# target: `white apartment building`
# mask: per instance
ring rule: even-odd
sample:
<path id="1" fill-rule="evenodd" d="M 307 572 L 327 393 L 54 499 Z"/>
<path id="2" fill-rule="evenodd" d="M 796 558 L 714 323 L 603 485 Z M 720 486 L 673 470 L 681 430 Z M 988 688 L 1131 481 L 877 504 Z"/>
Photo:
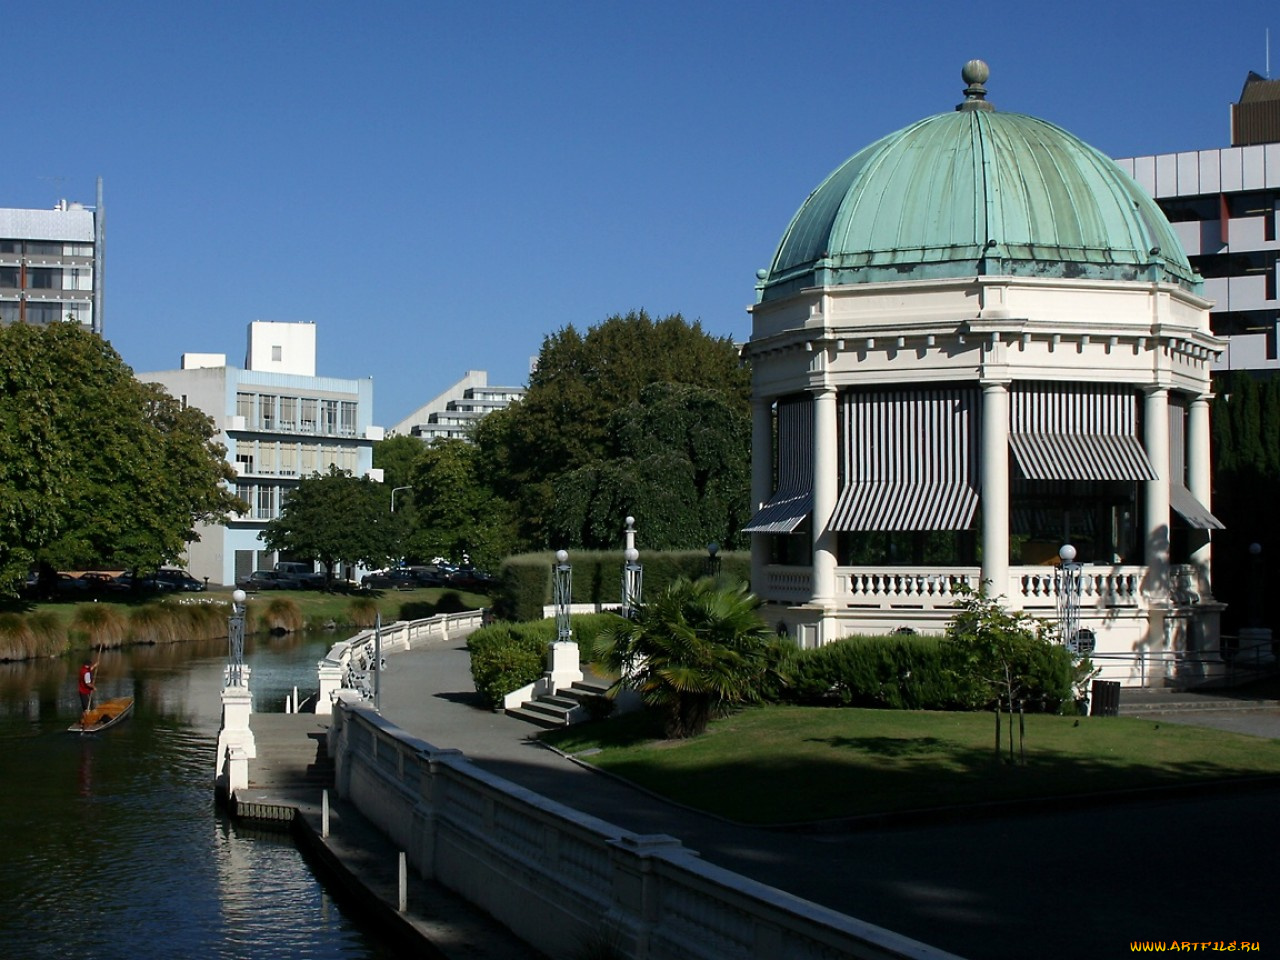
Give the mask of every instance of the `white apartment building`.
<path id="1" fill-rule="evenodd" d="M 1193 267 L 1204 279 L 1203 296 L 1213 302 L 1210 318 L 1214 334 L 1227 338 L 1227 347 L 1213 370 L 1280 370 L 1280 358 L 1277 354 L 1277 322 L 1280 317 L 1280 303 L 1277 299 L 1277 212 L 1280 207 L 1280 80 L 1268 80 L 1250 71 L 1238 102 L 1231 106 L 1231 146 L 1121 159 L 1116 162 L 1152 195 L 1172 225 Z"/>
<path id="2" fill-rule="evenodd" d="M 417 409 L 389 430 L 388 435 L 416 436 L 428 443 L 436 439 L 467 439 L 471 427 L 489 413 L 504 408 L 523 397 L 526 391 L 523 387 L 489 386 L 487 372 L 473 370 L 430 401 Z"/>
<path id="3" fill-rule="evenodd" d="M 373 380 L 315 376 L 315 324 L 255 321 L 249 325 L 245 367 L 227 366 L 225 354 L 183 354 L 180 369 L 140 374 L 139 380 L 158 383 L 180 401 L 205 411 L 222 430 L 218 439 L 227 447 L 227 458 L 237 473 L 236 494 L 249 505 L 249 511 L 221 526 L 199 527 L 200 540 L 190 546 L 186 563 L 193 575 L 227 585 L 257 569 L 270 569 L 279 558 L 267 549 L 259 537 L 267 522 L 278 516 L 286 494 L 305 476 L 327 472 L 332 465 L 358 476 L 381 477 L 372 467 L 372 446 L 383 437 L 383 429 L 372 424 Z"/>
<path id="4" fill-rule="evenodd" d="M 98 180 L 96 208 L 62 200 L 52 209 L 0 209 L 0 323 L 22 322 L 39 325 L 70 321 L 102 334 L 102 290 L 105 241 L 105 213 L 102 201 L 102 181 Z"/>

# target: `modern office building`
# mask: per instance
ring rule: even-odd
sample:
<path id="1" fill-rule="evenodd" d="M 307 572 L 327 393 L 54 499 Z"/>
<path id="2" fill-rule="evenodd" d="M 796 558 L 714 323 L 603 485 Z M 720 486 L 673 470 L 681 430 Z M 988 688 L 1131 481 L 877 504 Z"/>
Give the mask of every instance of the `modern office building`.
<path id="1" fill-rule="evenodd" d="M 752 583 L 770 623 L 785 627 L 804 647 L 906 627 L 931 634 L 945 629 L 960 587 L 985 590 L 1008 607 L 1057 622 L 1077 649 L 1096 649 L 1105 676 L 1140 684 L 1203 669 L 1217 657 L 1219 606 L 1210 597 L 1210 531 L 1221 526 L 1211 512 L 1209 474 L 1210 369 L 1226 345 L 1209 330 L 1209 303 L 1172 227 L 1153 201 L 1109 159 L 1065 130 L 1033 117 L 997 111 L 986 96 L 987 65 L 975 60 L 964 68 L 964 102 L 884 137 L 852 156 L 811 193 L 787 227 L 770 266 L 758 272 L 751 336 L 744 349 L 753 377 Z M 1068 544 L 1080 566 L 1068 581 L 1058 559 Z"/>
<path id="2" fill-rule="evenodd" d="M 259 537 L 267 522 L 278 516 L 286 493 L 304 477 L 336 466 L 355 475 L 382 479 L 372 466 L 372 446 L 384 433 L 372 423 L 373 381 L 315 376 L 316 330 L 313 323 L 251 322 L 244 367 L 228 366 L 224 354 L 184 354 L 179 370 L 138 374 L 140 381 L 160 383 L 172 396 L 209 414 L 221 430 L 219 440 L 227 447 L 227 458 L 237 474 L 236 494 L 249 505 L 249 511 L 224 525 L 199 528 L 200 540 L 190 546 L 187 567 L 197 577 L 208 577 L 212 583 L 229 584 L 257 569 L 271 569 L 279 557 L 267 550 Z"/>
<path id="3" fill-rule="evenodd" d="M 1277 321 L 1280 316 L 1280 303 L 1277 299 L 1277 211 L 1280 207 L 1280 82 L 1249 73 L 1238 102 L 1231 106 L 1230 146 L 1225 147 L 1122 159 L 1116 162 L 1156 199 L 1188 255 L 1191 266 L 1204 278 L 1203 295 L 1213 303 L 1210 317 L 1214 334 L 1226 338 L 1227 346 L 1214 370 L 1280 371 L 1280 358 L 1277 354 Z"/>
<path id="4" fill-rule="evenodd" d="M 52 209 L 0 209 L 0 322 L 40 324 L 73 321 L 102 335 L 105 234 L 105 212 L 102 199 L 102 181 L 98 179 L 96 207 L 91 208 L 64 200 Z"/>
<path id="5" fill-rule="evenodd" d="M 487 371 L 467 371 L 463 378 L 449 387 L 439 395 L 416 410 L 388 431 L 389 436 L 405 435 L 418 437 L 428 443 L 436 439 L 467 439 L 471 427 L 489 413 L 504 408 L 525 395 L 525 389 L 520 387 L 489 386 Z"/>

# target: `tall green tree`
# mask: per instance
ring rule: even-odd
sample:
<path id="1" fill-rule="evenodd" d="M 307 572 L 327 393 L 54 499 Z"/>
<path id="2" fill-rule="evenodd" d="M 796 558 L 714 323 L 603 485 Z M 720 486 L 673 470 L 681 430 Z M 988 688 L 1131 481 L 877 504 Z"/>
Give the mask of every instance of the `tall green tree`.
<path id="1" fill-rule="evenodd" d="M 704 732 L 710 719 L 717 713 L 738 704 L 757 701 L 776 678 L 775 649 L 770 632 L 758 615 L 759 599 L 743 585 L 704 580 L 676 580 L 654 600 L 643 604 L 634 620 L 621 620 L 603 629 L 593 642 L 593 657 L 621 676 L 615 687 L 638 690 L 645 704 L 661 712 L 667 737 L 675 739 L 693 737 Z"/>
<path id="2" fill-rule="evenodd" d="M 47 567 L 106 567 L 151 569 L 179 557 L 194 536 L 195 523 L 222 521 L 242 504 L 224 485 L 234 479 L 210 419 L 195 410 L 186 410 L 156 386 L 140 384 L 115 351 L 100 337 L 73 324 L 41 326 L 14 324 L 0 327 L 0 594 L 13 592 L 15 581 L 32 563 Z"/>
<path id="3" fill-rule="evenodd" d="M 373 446 L 373 466 L 383 470 L 383 483 L 390 489 L 411 485 L 414 466 L 426 449 L 426 445 L 419 438 L 411 436 L 395 436 L 376 442 Z"/>
<path id="4" fill-rule="evenodd" d="M 503 499 L 516 505 L 523 547 L 553 546 L 556 487 L 560 476 L 614 456 L 612 424 L 616 413 L 639 401 L 643 390 L 653 383 L 694 385 L 721 395 L 729 406 L 748 416 L 751 378 L 731 340 L 709 336 L 699 325 L 674 314 L 657 320 L 642 311 L 611 317 L 582 335 L 571 325 L 545 339 L 524 400 L 486 418 L 474 436 L 481 451 L 482 472 Z"/>
<path id="5" fill-rule="evenodd" d="M 415 527 L 408 541 L 410 554 L 425 560 L 440 556 L 459 561 L 465 556 L 478 567 L 494 567 L 515 546 L 511 507 L 496 495 L 479 477 L 480 454 L 473 444 L 456 438 L 434 441 L 417 460 L 412 475 Z"/>
<path id="6" fill-rule="evenodd" d="M 615 413 L 609 428 L 605 457 L 563 475 L 557 483 L 550 525 L 558 543 L 601 550 L 616 545 L 620 533 L 619 517 L 635 516 L 648 549 L 676 549 L 716 542 L 727 549 L 736 549 L 745 536 L 739 532 L 749 518 L 750 450 L 750 419 L 722 393 L 695 386 L 662 382 L 644 386 L 638 399 Z"/>
<path id="7" fill-rule="evenodd" d="M 325 566 L 327 578 L 331 583 L 335 567 L 344 562 L 369 566 L 382 566 L 397 553 L 403 531 L 390 511 L 389 490 L 367 477 L 356 477 L 332 465 L 328 472 L 304 478 L 285 497 L 280 514 L 268 523 L 261 536 L 269 549 L 320 562 Z"/>

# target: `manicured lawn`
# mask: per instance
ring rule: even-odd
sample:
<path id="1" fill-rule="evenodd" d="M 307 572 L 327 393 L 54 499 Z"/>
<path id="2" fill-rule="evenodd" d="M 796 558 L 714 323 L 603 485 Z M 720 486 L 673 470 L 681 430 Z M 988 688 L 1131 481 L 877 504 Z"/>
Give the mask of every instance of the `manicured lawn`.
<path id="1" fill-rule="evenodd" d="M 714 722 L 705 736 L 687 741 L 664 741 L 644 715 L 630 715 L 552 732 L 543 738 L 569 753 L 597 750 L 581 759 L 682 803 L 744 823 L 776 824 L 1042 797 L 1054 797 L 1264 775 L 1280 775 L 1280 741 L 1137 718 L 1077 718 L 1040 715 L 1026 716 L 1025 764 L 1008 764 L 1008 728 L 1002 730 L 1002 758 L 996 756 L 994 716 L 990 713 L 953 713 L 770 706 L 745 710 Z"/>

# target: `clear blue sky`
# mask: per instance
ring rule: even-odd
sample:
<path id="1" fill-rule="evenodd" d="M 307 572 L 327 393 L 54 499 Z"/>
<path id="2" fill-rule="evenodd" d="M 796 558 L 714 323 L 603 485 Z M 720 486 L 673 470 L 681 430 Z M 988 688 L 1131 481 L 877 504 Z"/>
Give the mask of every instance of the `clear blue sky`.
<path id="1" fill-rule="evenodd" d="M 375 422 L 390 426 L 470 369 L 487 369 L 493 384 L 522 384 L 545 336 L 571 323 L 582 330 L 619 311 L 680 312 L 714 334 L 745 339 L 756 268 L 767 265 L 790 217 L 826 174 L 871 140 L 960 102 L 962 63 L 977 56 L 991 64 L 990 97 L 997 107 L 1052 120 L 1115 157 L 1227 145 L 1229 109 L 1250 69 L 1266 72 L 1265 28 L 1272 28 L 1280 74 L 1280 8 L 1273 2 L 933 2 L 792 4 L 746 0 L 614 2 L 115 2 L 11 3 L 5 13 L 7 99 L 0 207 L 49 207 L 62 197 L 92 204 L 96 176 L 104 177 L 107 213 L 106 334 L 135 371 L 175 368 L 182 352 L 220 352 L 241 364 L 249 320 L 307 320 L 318 324 L 319 374 L 375 378 Z"/>

